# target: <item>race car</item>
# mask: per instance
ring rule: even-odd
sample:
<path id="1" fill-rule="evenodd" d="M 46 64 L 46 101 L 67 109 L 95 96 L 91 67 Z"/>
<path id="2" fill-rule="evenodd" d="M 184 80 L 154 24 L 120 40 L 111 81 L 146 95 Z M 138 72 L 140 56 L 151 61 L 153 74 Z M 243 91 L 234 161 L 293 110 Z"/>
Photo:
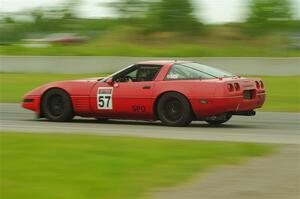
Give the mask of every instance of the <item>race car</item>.
<path id="1" fill-rule="evenodd" d="M 218 125 L 227 122 L 234 115 L 251 116 L 255 115 L 254 109 L 260 108 L 264 104 L 265 98 L 265 90 L 263 80 L 256 78 L 244 78 L 212 67 L 189 61 L 170 61 L 146 61 L 133 64 L 105 78 L 92 78 L 68 81 L 63 81 L 46 84 L 31 91 L 24 96 L 22 106 L 27 109 L 35 111 L 39 118 L 46 118 L 51 121 L 60 122 L 70 121 L 75 116 L 97 118 L 100 122 L 109 119 L 150 120 L 159 120 L 164 124 L 170 126 L 187 126 L 193 121 L 201 120 L 213 125 Z"/>

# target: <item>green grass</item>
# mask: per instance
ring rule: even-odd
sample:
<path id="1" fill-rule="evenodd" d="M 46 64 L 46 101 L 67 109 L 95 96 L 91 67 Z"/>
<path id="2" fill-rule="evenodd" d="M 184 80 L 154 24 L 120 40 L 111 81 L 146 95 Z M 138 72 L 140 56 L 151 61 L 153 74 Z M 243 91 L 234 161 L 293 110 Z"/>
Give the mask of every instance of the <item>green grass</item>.
<path id="1" fill-rule="evenodd" d="M 300 56 L 300 50 L 272 49 L 265 47 L 246 47 L 242 45 L 234 46 L 234 44 L 222 46 L 211 46 L 196 44 L 170 44 L 163 46 L 157 46 L 141 44 L 127 43 L 120 43 L 116 44 L 110 44 L 104 45 L 86 44 L 75 46 L 52 46 L 44 48 L 31 48 L 19 46 L 0 46 L 0 55 L 17 55 L 28 56 L 32 55 L 37 56 L 126 56 L 149 57 L 296 57 Z"/>
<path id="2" fill-rule="evenodd" d="M 274 146 L 269 145 L 242 143 L 204 142 L 196 141 L 181 141 L 137 138 L 121 137 L 107 137 L 87 135 L 32 134 L 0 133 L 0 197 L 7 199 L 65 199 L 69 198 L 74 199 L 125 199 L 144 198 L 150 192 L 157 188 L 170 187 L 190 179 L 194 174 L 204 172 L 217 165 L 232 164 L 240 163 L 247 157 L 261 156 L 271 152 Z"/>
<path id="3" fill-rule="evenodd" d="M 74 45 L 52 45 L 44 48 L 32 47 L 27 47 L 21 46 L 23 42 L 5 46 L 0 46 L 0 55 L 25 55 L 68 56 L 126 56 L 149 57 L 296 57 L 300 56 L 300 50 L 291 48 L 291 41 L 287 37 L 282 34 L 271 33 L 252 36 L 244 34 L 241 27 L 219 26 L 207 26 L 201 33 L 189 34 L 162 31 L 156 32 L 149 31 L 143 32 L 140 28 L 116 23 L 116 26 L 96 34 L 85 43 Z M 94 26 L 99 28 L 100 26 Z"/>
<path id="4" fill-rule="evenodd" d="M 275 77 L 268 76 L 264 77 L 259 77 L 262 78 L 265 84 L 267 95 L 266 101 L 262 109 L 258 109 L 260 110 L 267 111 L 271 111 L 294 112 L 300 112 L 300 76 L 282 77 Z"/>
<path id="5" fill-rule="evenodd" d="M 84 77 L 107 76 L 104 74 L 88 74 L 80 75 L 68 74 L 70 75 L 62 74 L 36 74 L 32 73 L 27 74 L 11 73 L 0 73 L 0 102 L 20 102 L 23 95 L 30 90 L 45 83 L 61 80 L 84 78 Z M 267 98 L 266 102 L 261 111 L 279 111 L 296 112 L 300 112 L 300 76 L 284 77 L 280 77 L 264 76 L 266 77 L 261 77 L 264 81 L 266 86 L 267 94 Z"/>

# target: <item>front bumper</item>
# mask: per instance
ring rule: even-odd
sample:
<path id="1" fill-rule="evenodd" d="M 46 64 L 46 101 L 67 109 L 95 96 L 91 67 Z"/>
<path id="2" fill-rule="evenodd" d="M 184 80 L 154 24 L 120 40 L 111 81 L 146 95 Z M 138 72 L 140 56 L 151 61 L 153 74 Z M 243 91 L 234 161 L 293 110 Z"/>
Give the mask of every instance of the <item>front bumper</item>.
<path id="1" fill-rule="evenodd" d="M 23 99 L 22 106 L 23 108 L 31 110 L 37 113 L 40 113 L 40 105 L 39 107 L 40 101 L 40 96 L 36 96 L 32 95 L 30 96 L 25 96 Z"/>

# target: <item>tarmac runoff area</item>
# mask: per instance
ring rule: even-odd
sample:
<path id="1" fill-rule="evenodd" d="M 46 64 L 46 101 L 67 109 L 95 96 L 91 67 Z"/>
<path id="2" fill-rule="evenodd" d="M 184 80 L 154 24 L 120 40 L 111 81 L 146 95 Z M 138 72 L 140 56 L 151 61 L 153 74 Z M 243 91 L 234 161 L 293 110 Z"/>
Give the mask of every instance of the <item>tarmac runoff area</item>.
<path id="1" fill-rule="evenodd" d="M 272 143 L 277 144 L 300 144 L 300 113 L 258 112 L 256 116 L 251 117 L 241 116 L 235 116 L 226 124 L 216 127 L 209 126 L 204 122 L 193 122 L 189 127 L 168 127 L 163 125 L 159 122 L 133 121 L 117 120 L 110 120 L 104 123 L 100 123 L 92 118 L 84 118 L 76 117 L 72 122 L 64 123 L 56 123 L 50 122 L 45 119 L 36 120 L 33 112 L 24 109 L 18 104 L 0 103 L 0 127 L 1 131 L 18 132 L 43 133 L 60 133 L 93 134 L 112 136 L 132 136 L 153 138 L 170 139 L 195 140 L 223 141 L 238 142 Z"/>
<path id="2" fill-rule="evenodd" d="M 200 176 L 196 176 L 188 182 L 172 188 L 160 190 L 154 190 L 149 194 L 149 198 L 158 199 L 197 199 L 201 198 L 212 199 L 300 199 L 300 113 L 292 113 L 258 112 L 256 116 L 250 117 L 235 116 L 227 123 L 218 127 L 212 127 L 202 122 L 193 122 L 190 126 L 181 128 L 167 127 L 158 122 L 111 120 L 105 123 L 100 123 L 93 119 L 87 119 L 76 117 L 73 122 L 65 123 L 56 123 L 50 122 L 44 119 L 36 120 L 33 112 L 22 109 L 19 104 L 12 104 L 0 103 L 0 126 L 1 132 L 55 133 L 78 134 L 93 134 L 111 136 L 131 136 L 166 139 L 199 140 L 241 142 L 270 143 L 275 144 L 282 144 L 278 151 L 270 155 L 263 157 L 253 158 L 240 165 L 230 165 L 218 167 Z"/>
<path id="3" fill-rule="evenodd" d="M 261 157 L 248 160 L 246 163 L 239 165 L 231 165 L 218 167 L 202 175 L 197 177 L 190 182 L 177 187 L 173 187 L 169 189 L 159 190 L 153 194 L 152 198 L 155 199 L 300 199 L 300 150 L 299 145 L 290 145 L 281 148 L 279 151 L 268 156 Z"/>
<path id="4" fill-rule="evenodd" d="M 300 75 L 299 62 L 300 64 L 300 57 L 283 58 L 265 57 L 187 57 L 183 58 L 177 57 L 128 57 L 112 56 L 114 57 L 106 56 L 0 56 L 0 72 L 22 72 L 31 73 L 29 72 L 38 73 L 68 73 L 72 74 L 93 73 L 109 73 L 114 72 L 136 62 L 148 60 L 184 60 L 193 61 L 207 65 L 213 66 L 217 68 L 231 72 L 238 75 L 254 75 L 285 76 L 289 76 Z"/>

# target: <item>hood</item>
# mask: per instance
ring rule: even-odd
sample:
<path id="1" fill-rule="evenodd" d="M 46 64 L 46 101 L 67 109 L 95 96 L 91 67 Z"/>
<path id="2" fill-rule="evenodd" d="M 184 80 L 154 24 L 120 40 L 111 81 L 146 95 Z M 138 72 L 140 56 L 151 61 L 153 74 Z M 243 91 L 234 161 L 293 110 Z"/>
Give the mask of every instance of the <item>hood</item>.
<path id="1" fill-rule="evenodd" d="M 70 80 L 54 82 L 48 83 L 34 89 L 28 92 L 25 96 L 28 95 L 41 95 L 47 90 L 51 88 L 60 88 L 64 90 L 70 94 L 71 95 L 89 95 L 90 90 L 95 83 L 100 80 L 104 78 L 102 77 L 95 77 L 93 78 L 88 78 L 76 80 Z"/>

